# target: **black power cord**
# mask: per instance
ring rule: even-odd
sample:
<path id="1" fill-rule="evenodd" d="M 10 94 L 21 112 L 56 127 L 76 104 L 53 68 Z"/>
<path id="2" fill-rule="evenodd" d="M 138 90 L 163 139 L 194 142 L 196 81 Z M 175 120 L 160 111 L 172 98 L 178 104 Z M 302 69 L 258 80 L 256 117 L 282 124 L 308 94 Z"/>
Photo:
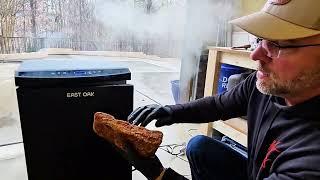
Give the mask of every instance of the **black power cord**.
<path id="1" fill-rule="evenodd" d="M 1 144 L 0 147 L 3 147 L 13 145 L 24 143 L 21 141 L 19 142 L 9 143 L 5 144 Z"/>
<path id="2" fill-rule="evenodd" d="M 189 162 L 181 157 L 179 157 L 185 154 L 185 148 L 186 144 L 184 143 L 180 144 L 174 144 L 162 145 L 158 148 L 170 154 L 171 155 L 172 155 L 188 163 Z"/>

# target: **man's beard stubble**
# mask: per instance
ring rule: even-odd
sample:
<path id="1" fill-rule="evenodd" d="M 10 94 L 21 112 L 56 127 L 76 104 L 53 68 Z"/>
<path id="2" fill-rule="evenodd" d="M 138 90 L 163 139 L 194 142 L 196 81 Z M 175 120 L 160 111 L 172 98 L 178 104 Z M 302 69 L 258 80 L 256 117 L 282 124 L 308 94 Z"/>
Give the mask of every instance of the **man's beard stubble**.
<path id="1" fill-rule="evenodd" d="M 319 66 L 317 66 L 312 69 L 302 71 L 294 78 L 290 80 L 288 80 L 282 81 L 277 74 L 268 70 L 259 63 L 258 70 L 269 73 L 269 77 L 267 81 L 257 79 L 256 84 L 257 89 L 262 93 L 264 94 L 277 96 L 282 97 L 295 96 L 300 93 L 304 91 L 306 88 L 310 88 L 315 87 L 320 85 L 320 71 Z"/>

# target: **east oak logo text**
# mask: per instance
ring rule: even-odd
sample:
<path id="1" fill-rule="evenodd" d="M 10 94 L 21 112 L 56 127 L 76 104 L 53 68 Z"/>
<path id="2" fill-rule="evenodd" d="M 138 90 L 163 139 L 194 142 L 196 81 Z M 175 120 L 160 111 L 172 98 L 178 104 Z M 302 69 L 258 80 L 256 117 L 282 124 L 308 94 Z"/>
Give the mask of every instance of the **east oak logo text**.
<path id="1" fill-rule="evenodd" d="M 68 93 L 66 94 L 67 98 L 73 98 L 88 97 L 93 97 L 95 96 L 95 92 L 71 92 L 73 93 Z"/>

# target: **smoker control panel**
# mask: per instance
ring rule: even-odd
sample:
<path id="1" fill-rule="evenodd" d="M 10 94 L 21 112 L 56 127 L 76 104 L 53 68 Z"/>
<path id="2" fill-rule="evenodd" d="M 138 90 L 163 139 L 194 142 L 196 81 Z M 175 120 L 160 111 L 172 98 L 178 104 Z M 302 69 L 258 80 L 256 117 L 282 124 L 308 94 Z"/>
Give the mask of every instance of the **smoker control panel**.
<path id="1" fill-rule="evenodd" d="M 99 69 L 93 70 L 79 70 L 53 71 L 34 71 L 18 72 L 18 76 L 23 77 L 43 78 L 61 78 L 80 77 L 86 77 L 105 76 L 116 75 L 126 73 L 128 72 L 126 70 L 122 68 L 123 69 L 111 69 L 103 70 Z"/>

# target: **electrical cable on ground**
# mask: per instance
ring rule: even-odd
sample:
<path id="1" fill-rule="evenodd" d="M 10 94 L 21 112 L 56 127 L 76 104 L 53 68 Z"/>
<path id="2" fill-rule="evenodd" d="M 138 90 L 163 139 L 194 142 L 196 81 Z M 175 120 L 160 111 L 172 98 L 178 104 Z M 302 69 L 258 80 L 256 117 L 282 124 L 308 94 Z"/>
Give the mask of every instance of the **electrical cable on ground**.
<path id="1" fill-rule="evenodd" d="M 13 143 L 1 144 L 0 147 L 3 147 L 13 145 L 20 144 L 24 142 L 15 142 Z"/>
<path id="2" fill-rule="evenodd" d="M 143 93 L 137 90 L 134 90 L 137 92 L 142 95 L 151 100 L 157 104 L 162 106 L 162 104 L 158 102 L 154 99 L 153 99 L 147 95 L 146 95 Z"/>
<path id="3" fill-rule="evenodd" d="M 173 156 L 174 156 L 188 163 L 188 161 L 181 157 L 179 157 L 185 154 L 185 148 L 186 144 L 184 143 L 180 144 L 174 144 L 162 145 L 158 148 L 168 153 Z M 179 148 L 181 149 L 178 149 L 178 151 L 175 149 Z"/>

